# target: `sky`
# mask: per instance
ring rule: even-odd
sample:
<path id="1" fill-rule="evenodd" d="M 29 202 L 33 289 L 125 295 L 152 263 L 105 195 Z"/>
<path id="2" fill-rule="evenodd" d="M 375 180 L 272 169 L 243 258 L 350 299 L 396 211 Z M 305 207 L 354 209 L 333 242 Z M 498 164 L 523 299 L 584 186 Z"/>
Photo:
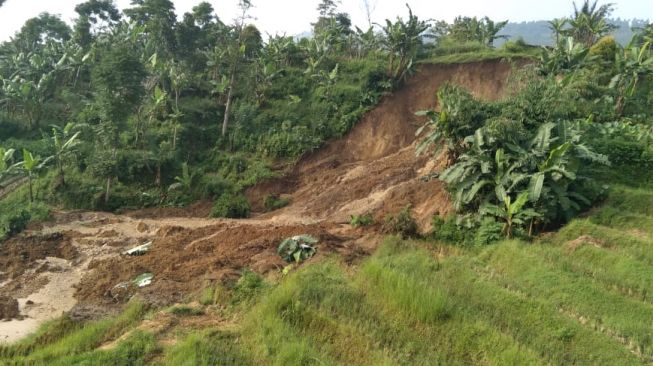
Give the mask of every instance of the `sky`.
<path id="1" fill-rule="evenodd" d="M 404 4 L 408 3 L 419 18 L 451 21 L 455 16 L 488 16 L 495 20 L 523 21 L 528 20 L 548 20 L 558 17 L 568 16 L 573 10 L 572 0 L 373 0 L 367 1 L 375 4 L 371 21 L 381 23 L 385 18 L 393 19 L 399 16 L 406 17 L 407 10 Z M 317 17 L 316 7 L 320 0 L 252 0 L 255 7 L 252 11 L 253 21 L 263 33 L 296 35 L 310 30 L 310 25 Z M 58 13 L 66 22 L 71 22 L 75 17 L 74 6 L 84 0 L 7 0 L 0 10 L 0 41 L 7 40 L 17 32 L 27 19 L 37 16 L 42 12 Z M 653 18 L 653 0 L 612 0 L 616 8 L 612 17 L 648 19 Z M 350 14 L 354 24 L 362 28 L 368 26 L 362 0 L 343 0 L 340 10 Z M 222 22 L 230 22 L 236 17 L 238 0 L 210 0 Z M 178 16 L 188 11 L 202 0 L 173 0 Z M 130 6 L 130 0 L 114 0 L 119 8 L 123 9 Z"/>

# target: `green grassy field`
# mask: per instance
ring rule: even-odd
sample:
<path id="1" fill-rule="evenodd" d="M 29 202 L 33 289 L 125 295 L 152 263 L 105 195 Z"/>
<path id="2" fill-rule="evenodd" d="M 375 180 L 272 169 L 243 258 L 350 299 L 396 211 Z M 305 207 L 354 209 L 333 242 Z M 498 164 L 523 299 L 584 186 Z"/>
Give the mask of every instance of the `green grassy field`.
<path id="1" fill-rule="evenodd" d="M 633 365 L 653 363 L 653 212 L 653 190 L 620 187 L 613 189 L 607 200 L 584 217 L 574 220 L 557 232 L 545 235 L 534 242 L 506 241 L 486 247 L 465 249 L 421 241 L 406 241 L 388 237 L 375 254 L 356 267 L 347 267 L 334 258 L 308 264 L 275 283 L 254 283 L 261 291 L 246 290 L 249 298 L 230 307 L 230 315 L 237 320 L 226 329 L 177 330 L 165 336 L 177 339 L 171 345 L 160 342 L 162 336 L 139 331 L 131 332 L 110 350 L 96 350 L 99 345 L 118 338 L 149 315 L 141 306 L 133 305 L 119 318 L 80 326 L 61 321 L 48 324 L 36 335 L 18 344 L 0 349 L 0 364 L 66 365 L 70 364 L 159 365 L 235 365 L 258 364 L 283 365 L 456 365 L 460 364 L 517 365 Z"/>

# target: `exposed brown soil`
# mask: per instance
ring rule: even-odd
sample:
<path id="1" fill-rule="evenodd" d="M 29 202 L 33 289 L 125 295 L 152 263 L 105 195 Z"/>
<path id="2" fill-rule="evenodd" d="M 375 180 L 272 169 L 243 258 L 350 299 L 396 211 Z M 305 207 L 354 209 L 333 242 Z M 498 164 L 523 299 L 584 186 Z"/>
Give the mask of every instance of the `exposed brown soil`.
<path id="1" fill-rule="evenodd" d="M 408 81 L 404 87 L 382 101 L 379 106 L 364 116 L 348 135 L 330 143 L 324 148 L 303 158 L 286 177 L 269 181 L 249 189 L 247 194 L 255 209 L 261 210 L 265 197 L 270 194 L 289 194 L 293 204 L 280 211 L 264 215 L 264 218 L 284 220 L 295 217 L 309 218 L 316 221 L 347 222 L 352 214 L 371 213 L 379 219 L 410 204 L 422 230 L 428 230 L 431 216 L 436 213 L 447 214 L 452 208 L 440 182 L 423 182 L 420 177 L 442 166 L 441 162 L 434 162 L 427 157 L 415 158 L 416 131 L 424 121 L 414 115 L 416 111 L 437 108 L 436 92 L 444 83 L 449 82 L 459 85 L 469 90 L 476 96 L 483 99 L 494 100 L 502 96 L 513 65 L 498 60 L 456 65 L 422 65 L 415 76 Z"/>
<path id="2" fill-rule="evenodd" d="M 245 267 L 262 274 L 279 271 L 286 265 L 276 253 L 277 244 L 286 237 L 308 233 L 319 239 L 317 258 L 334 253 L 353 264 L 374 249 L 380 240 L 379 225 L 357 230 L 347 224 L 351 215 L 370 213 L 379 224 L 384 216 L 410 205 L 421 229 L 428 230 L 432 215 L 451 212 L 449 198 L 439 181 L 424 182 L 421 178 L 425 174 L 442 168 L 442 162 L 426 156 L 415 157 L 415 131 L 421 123 L 413 113 L 420 110 L 436 107 L 435 93 L 444 82 L 453 82 L 466 88 L 480 98 L 497 100 L 503 93 L 512 66 L 496 60 L 461 65 L 422 65 L 415 76 L 394 94 L 385 98 L 378 107 L 367 114 L 347 136 L 331 142 L 321 150 L 302 158 L 285 177 L 265 182 L 248 190 L 247 195 L 257 214 L 250 220 L 228 220 L 206 219 L 211 207 L 210 202 L 201 202 L 185 209 L 150 209 L 128 212 L 122 215 L 86 212 L 56 212 L 51 222 L 30 229 L 0 247 L 0 293 L 18 298 L 22 312 L 37 323 L 60 315 L 62 310 L 80 318 L 100 316 L 135 295 L 157 305 L 172 304 L 186 299 L 204 286 L 216 281 L 227 282 L 236 280 Z M 284 194 L 292 199 L 289 206 L 271 213 L 261 213 L 263 200 L 270 194 Z M 153 274 L 152 284 L 141 288 L 133 286 L 115 287 L 147 272 Z M 134 257 L 121 255 L 123 251 L 150 241 L 152 245 L 146 254 Z M 0 322 L 0 339 L 14 336 L 4 331 Z"/>
<path id="3" fill-rule="evenodd" d="M 80 282 L 76 297 L 83 302 L 96 302 L 100 304 L 109 304 L 123 301 L 134 295 L 113 291 L 116 284 L 128 281 L 143 273 L 154 273 L 153 284 L 140 290 L 139 294 L 149 302 L 157 304 L 166 304 L 181 301 L 189 294 L 212 282 L 218 281 L 227 282 L 239 278 L 241 268 L 248 268 L 263 274 L 272 271 L 280 271 L 286 264 L 276 253 L 277 244 L 286 237 L 302 234 L 310 234 L 319 239 L 318 252 L 322 255 L 332 252 L 345 252 L 348 248 L 343 243 L 349 238 L 336 236 L 330 233 L 327 227 L 320 224 L 312 225 L 273 225 L 263 222 L 235 221 L 224 221 L 216 224 L 194 229 L 180 226 L 162 226 L 154 236 L 152 246 L 149 252 L 143 256 L 118 256 L 92 263 L 89 267 L 92 271 Z"/>
<path id="4" fill-rule="evenodd" d="M 0 320 L 8 320 L 13 319 L 19 316 L 19 305 L 17 300 L 11 297 L 0 295 Z"/>
<path id="5" fill-rule="evenodd" d="M 583 235 L 579 237 L 566 243 L 565 247 L 568 252 L 573 252 L 585 245 L 590 245 L 599 248 L 605 247 L 605 243 L 601 240 L 587 235 Z"/>
<path id="6" fill-rule="evenodd" d="M 51 234 L 38 234 L 31 236 L 13 238 L 0 246 L 0 268 L 4 271 L 0 273 L 0 281 L 2 281 L 22 275 L 27 269 L 34 268 L 38 265 L 38 261 L 47 257 L 56 257 L 71 260 L 75 259 L 78 253 L 64 233 L 53 233 Z"/>

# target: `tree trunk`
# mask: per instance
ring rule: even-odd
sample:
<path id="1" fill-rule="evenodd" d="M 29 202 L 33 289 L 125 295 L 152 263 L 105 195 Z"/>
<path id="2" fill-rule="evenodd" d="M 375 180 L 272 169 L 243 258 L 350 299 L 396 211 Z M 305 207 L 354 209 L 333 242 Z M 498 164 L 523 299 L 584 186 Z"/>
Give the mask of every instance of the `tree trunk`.
<path id="1" fill-rule="evenodd" d="M 617 99 L 617 102 L 615 108 L 615 113 L 617 118 L 619 118 L 622 116 L 624 107 L 624 98 L 623 96 L 619 96 Z"/>
<path id="2" fill-rule="evenodd" d="M 63 162 L 59 161 L 58 166 L 59 164 L 59 176 L 61 181 L 61 185 L 64 186 L 66 185 L 65 180 L 63 166 Z"/>
<path id="3" fill-rule="evenodd" d="M 110 197 L 110 191 L 112 178 L 108 176 L 106 184 L 105 199 L 105 204 L 108 204 Z"/>
<path id="4" fill-rule="evenodd" d="M 233 92 L 235 81 L 236 68 L 234 67 L 230 76 L 229 89 L 226 102 L 223 122 L 222 129 L 222 136 L 224 137 L 226 134 L 229 122 L 230 117 L 231 105 L 233 96 Z"/>
<path id="5" fill-rule="evenodd" d="M 31 173 L 28 173 L 28 177 L 29 193 L 30 204 L 34 201 L 33 192 L 33 188 L 32 177 Z"/>
<path id="6" fill-rule="evenodd" d="M 160 188 L 161 188 L 161 163 L 157 163 L 157 168 L 155 180 L 155 185 Z"/>
<path id="7" fill-rule="evenodd" d="M 175 123 L 173 130 L 173 137 L 172 146 L 172 150 L 176 150 L 176 148 L 177 132 L 178 128 L 177 123 Z"/>

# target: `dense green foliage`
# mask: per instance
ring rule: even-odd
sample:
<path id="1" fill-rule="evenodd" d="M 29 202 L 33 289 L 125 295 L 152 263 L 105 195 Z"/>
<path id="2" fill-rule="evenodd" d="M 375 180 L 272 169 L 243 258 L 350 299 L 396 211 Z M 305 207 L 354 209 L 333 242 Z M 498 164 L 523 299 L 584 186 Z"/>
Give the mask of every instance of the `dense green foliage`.
<path id="1" fill-rule="evenodd" d="M 277 174 L 272 167 L 287 164 L 350 130 L 367 110 L 414 72 L 419 61 L 462 54 L 473 59 L 518 56 L 531 49 L 519 43 L 495 52 L 492 45 L 504 23 L 495 23 L 489 19 L 461 18 L 450 24 L 422 19 L 408 8 L 408 15 L 363 30 L 353 27 L 348 15 L 338 11 L 338 2 L 321 2 L 312 37 L 300 39 L 275 35 L 264 39 L 248 15 L 253 3 L 241 0 L 239 16 L 230 25 L 220 20 L 209 3 L 200 3 L 178 21 L 172 1 L 145 0 L 135 2 L 122 14 L 111 0 L 89 0 L 74 7 L 78 15 L 71 28 L 56 16 L 46 13 L 28 21 L 12 40 L 0 44 L 0 143 L 1 149 L 0 185 L 24 176 L 30 189 L 29 200 L 67 209 L 121 210 L 157 206 L 183 206 L 198 200 L 214 200 L 213 217 L 248 217 L 250 207 L 241 194 L 246 188 Z M 287 204 L 284 200 L 268 200 L 266 208 L 272 210 Z M 457 47 L 459 42 L 472 44 L 471 48 Z M 20 228 L 24 215 L 12 227 Z"/>
<path id="2" fill-rule="evenodd" d="M 46 175 L 49 194 L 41 197 L 50 203 L 72 208 L 109 209 L 186 203 L 194 199 L 216 199 L 240 190 L 270 175 L 265 158 L 293 159 L 320 146 L 324 141 L 347 132 L 360 117 L 393 84 L 385 72 L 385 54 L 348 39 L 350 50 L 333 47 L 343 40 L 337 34 L 321 39 L 294 40 L 290 37 L 273 36 L 265 44 L 255 26 L 246 24 L 246 14 L 233 25 L 227 25 L 214 16 L 212 7 L 207 3 L 199 4 L 178 23 L 171 2 L 144 1 L 137 3 L 122 16 L 110 1 L 89 1 L 76 7 L 79 17 L 73 30 L 54 16 L 46 14 L 29 21 L 13 40 L 0 46 L 0 73 L 3 79 L 0 145 L 15 149 L 5 160 L 26 162 L 9 172 L 35 178 L 44 174 L 48 165 L 55 165 L 59 176 Z M 38 137 L 43 130 L 53 130 L 53 140 Z M 352 32 L 347 29 L 332 29 L 329 25 L 323 32 Z M 19 158 L 23 148 L 27 149 L 29 160 Z M 196 180 L 189 180 L 188 170 L 195 172 Z M 221 134 L 223 122 L 227 122 L 225 133 Z"/>
<path id="3" fill-rule="evenodd" d="M 428 117 L 428 121 L 417 135 L 427 132 L 416 150 L 418 154 L 428 150 L 435 153 L 444 152 L 448 166 L 437 176 L 448 185 L 458 217 L 454 228 L 452 219 L 435 221 L 436 237 L 446 241 L 483 244 L 498 239 L 497 224 L 501 225 L 501 235 L 509 238 L 515 236 L 530 236 L 539 231 L 554 228 L 576 216 L 603 196 L 607 183 L 615 180 L 600 173 L 612 162 L 619 167 L 638 171 L 645 181 L 650 158 L 650 141 L 653 119 L 650 109 L 653 77 L 653 54 L 646 30 L 636 35 L 628 46 L 621 47 L 611 37 L 599 38 L 613 28 L 605 21 L 612 9 L 611 5 L 598 6 L 596 2 L 585 1 L 569 19 L 551 21 L 551 27 L 562 36 L 554 49 L 543 49 L 539 64 L 520 73 L 515 81 L 515 91 L 504 100 L 490 103 L 478 101 L 467 92 L 453 85 L 446 85 L 438 91 L 439 111 L 423 111 L 416 114 Z M 461 235 L 466 230 L 476 230 L 477 237 L 471 234 Z"/>

